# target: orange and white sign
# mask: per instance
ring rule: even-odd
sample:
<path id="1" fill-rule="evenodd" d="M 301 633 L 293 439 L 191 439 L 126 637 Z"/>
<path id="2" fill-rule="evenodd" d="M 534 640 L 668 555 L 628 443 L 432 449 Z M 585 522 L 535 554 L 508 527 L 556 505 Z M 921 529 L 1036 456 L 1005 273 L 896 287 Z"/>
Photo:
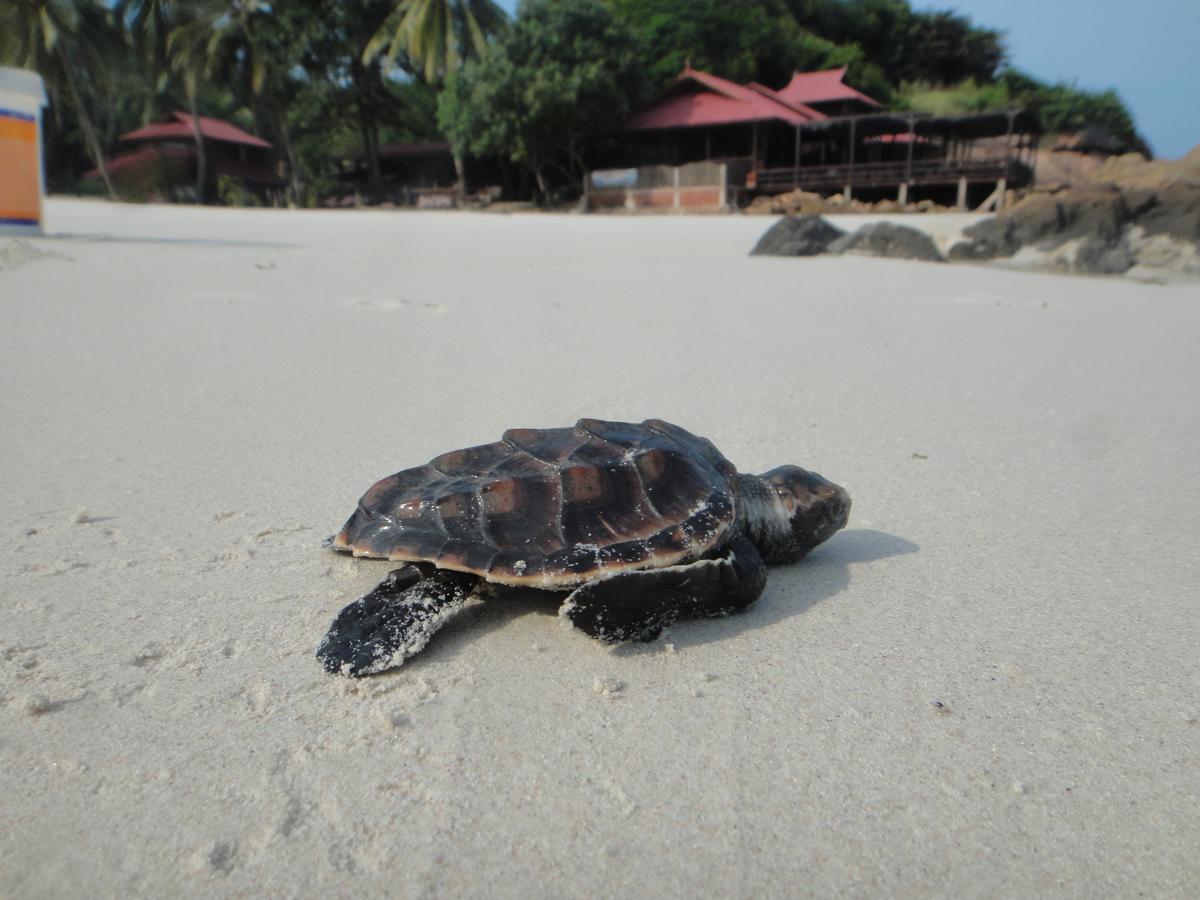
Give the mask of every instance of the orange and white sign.
<path id="1" fill-rule="evenodd" d="M 40 77 L 33 72 L 0 67 L 0 231 L 40 231 L 42 215 L 42 186 L 40 129 L 41 107 L 45 105 L 45 96 Z"/>

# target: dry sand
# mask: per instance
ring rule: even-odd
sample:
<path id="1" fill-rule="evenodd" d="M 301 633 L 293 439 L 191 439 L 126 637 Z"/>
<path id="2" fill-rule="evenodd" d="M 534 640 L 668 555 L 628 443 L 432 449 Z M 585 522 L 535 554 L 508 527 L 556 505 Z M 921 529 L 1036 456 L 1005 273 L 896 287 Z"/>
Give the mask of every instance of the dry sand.
<path id="1" fill-rule="evenodd" d="M 1200 891 L 1200 608 L 1196 603 L 1200 525 L 1200 289 L 856 258 L 752 259 L 745 255 L 771 220 L 196 210 L 51 201 L 48 238 L 0 272 L 0 897 L 237 896 L 1196 896 Z M 856 501 L 850 526 L 800 565 L 773 569 L 765 596 L 744 616 L 675 626 L 661 642 L 609 651 L 564 627 L 549 604 L 476 605 L 398 672 L 358 682 L 326 676 L 311 653 L 336 611 L 386 574 L 386 563 L 347 560 L 319 547 L 374 479 L 450 448 L 494 439 L 508 425 L 567 425 L 582 415 L 627 419 L 662 416 L 709 437 L 745 471 L 799 462 L 847 486 Z"/>

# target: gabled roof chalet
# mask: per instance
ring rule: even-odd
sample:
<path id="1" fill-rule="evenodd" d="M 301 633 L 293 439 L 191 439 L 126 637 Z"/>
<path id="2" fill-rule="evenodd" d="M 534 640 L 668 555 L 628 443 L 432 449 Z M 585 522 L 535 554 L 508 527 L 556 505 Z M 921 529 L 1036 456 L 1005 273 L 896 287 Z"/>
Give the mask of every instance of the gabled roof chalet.
<path id="1" fill-rule="evenodd" d="M 761 85 L 744 86 L 695 69 L 685 68 L 662 96 L 633 116 L 625 125 L 625 130 L 631 131 L 777 120 L 794 125 L 825 119 L 825 115 L 803 104 L 787 100 Z"/>
<path id="2" fill-rule="evenodd" d="M 138 141 L 172 139 L 194 139 L 194 119 L 190 114 L 177 110 L 166 121 L 150 124 L 120 136 L 120 141 Z M 273 146 L 268 142 L 248 133 L 227 121 L 200 116 L 199 121 L 201 135 L 206 139 L 240 144 L 267 149 Z"/>

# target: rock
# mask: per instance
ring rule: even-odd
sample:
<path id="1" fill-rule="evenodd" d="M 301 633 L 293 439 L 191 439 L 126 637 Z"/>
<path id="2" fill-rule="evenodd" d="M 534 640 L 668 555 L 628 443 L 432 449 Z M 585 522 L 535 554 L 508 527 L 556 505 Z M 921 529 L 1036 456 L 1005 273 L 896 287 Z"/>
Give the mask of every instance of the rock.
<path id="1" fill-rule="evenodd" d="M 1127 237 L 1128 246 L 1136 259 L 1136 266 L 1190 276 L 1200 276 L 1200 243 L 1181 239 L 1164 233 L 1149 235 L 1141 225 L 1135 225 L 1128 230 Z"/>
<path id="2" fill-rule="evenodd" d="M 823 197 L 819 194 L 797 189 L 773 198 L 772 211 L 778 214 L 820 214 L 826 210 L 826 203 Z"/>
<path id="3" fill-rule="evenodd" d="M 1065 224 L 1062 208 L 1057 195 L 1035 194 L 1025 199 L 997 217 L 1002 225 L 1007 227 L 1006 242 L 1014 248 L 1040 242 L 1059 233 Z"/>
<path id="4" fill-rule="evenodd" d="M 1200 185 L 1178 184 L 1149 193 L 1155 202 L 1146 202 L 1131 217 L 1148 235 L 1164 234 L 1182 240 L 1200 242 Z"/>
<path id="5" fill-rule="evenodd" d="M 1094 176 L 1097 181 L 1107 182 L 1128 189 L 1136 187 L 1157 188 L 1178 184 L 1200 185 L 1200 145 L 1178 160 L 1148 160 L 1138 152 L 1107 158 Z"/>
<path id="6" fill-rule="evenodd" d="M 1043 144 L 1053 151 L 1069 151 L 1109 156 L 1125 152 L 1129 145 L 1104 128 L 1096 126 L 1089 126 L 1077 132 L 1063 133 L 1047 136 Z"/>
<path id="7" fill-rule="evenodd" d="M 1053 246 L 1077 237 L 1097 238 L 1107 244 L 1117 241 L 1129 217 L 1129 211 L 1121 191 L 1110 188 L 1099 187 L 1065 192 L 1053 198 L 1058 202 L 1062 225 L 1058 233 L 1048 236 L 1047 240 Z"/>
<path id="8" fill-rule="evenodd" d="M 879 222 L 864 226 L 856 231 L 839 238 L 828 246 L 828 252 L 839 254 L 854 254 L 889 258 L 912 259 L 940 262 L 944 260 L 933 241 L 927 234 L 915 228 L 884 222 Z"/>
<path id="9" fill-rule="evenodd" d="M 965 240 L 954 245 L 951 249 L 951 258 L 982 260 L 1010 256 L 1021 246 L 1013 239 L 1013 227 L 1009 218 L 1002 214 L 984 220 L 964 229 Z"/>
<path id="10" fill-rule="evenodd" d="M 1083 238 L 1077 248 L 1071 261 L 1071 271 L 1083 274 L 1122 274 L 1132 267 L 1137 260 L 1127 240 L 1108 241 L 1094 235 Z"/>
<path id="11" fill-rule="evenodd" d="M 825 252 L 831 243 L 843 236 L 844 232 L 819 216 L 812 215 L 799 217 L 789 216 L 779 221 L 762 236 L 752 251 L 750 255 L 809 256 Z"/>
<path id="12" fill-rule="evenodd" d="M 775 197 L 761 195 L 756 197 L 742 210 L 743 214 L 752 215 L 771 215 L 775 214 Z"/>
<path id="13" fill-rule="evenodd" d="M 1008 255 L 995 252 L 996 248 L 989 244 L 970 240 L 965 240 L 958 242 L 951 246 L 947 254 L 947 260 L 954 262 L 988 261 L 995 258 L 999 255 Z"/>
<path id="14" fill-rule="evenodd" d="M 1114 183 L 1095 183 L 1052 193 L 1033 192 L 1005 212 L 966 228 L 963 240 L 949 249 L 949 259 L 973 261 L 1012 257 L 1014 264 L 1074 273 L 1121 274 L 1135 267 L 1167 271 L 1190 276 L 1200 273 L 1200 183 L 1173 176 L 1171 180 L 1155 185 L 1146 177 L 1129 178 L 1129 186 L 1121 187 Z M 1128 154 L 1113 164 L 1143 171 L 1152 164 Z M 1200 149 L 1172 165 L 1174 173 L 1200 161 Z"/>

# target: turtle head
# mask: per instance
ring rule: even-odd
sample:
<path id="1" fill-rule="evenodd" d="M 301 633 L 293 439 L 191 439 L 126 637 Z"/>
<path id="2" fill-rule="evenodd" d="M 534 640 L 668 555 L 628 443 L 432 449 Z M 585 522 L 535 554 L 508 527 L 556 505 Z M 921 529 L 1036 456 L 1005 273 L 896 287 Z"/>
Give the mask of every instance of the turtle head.
<path id="1" fill-rule="evenodd" d="M 739 483 L 745 532 L 767 562 L 784 562 L 798 560 L 846 525 L 851 505 L 850 496 L 844 489 L 819 475 L 796 466 L 787 465 L 776 468 L 760 476 L 739 475 Z"/>

